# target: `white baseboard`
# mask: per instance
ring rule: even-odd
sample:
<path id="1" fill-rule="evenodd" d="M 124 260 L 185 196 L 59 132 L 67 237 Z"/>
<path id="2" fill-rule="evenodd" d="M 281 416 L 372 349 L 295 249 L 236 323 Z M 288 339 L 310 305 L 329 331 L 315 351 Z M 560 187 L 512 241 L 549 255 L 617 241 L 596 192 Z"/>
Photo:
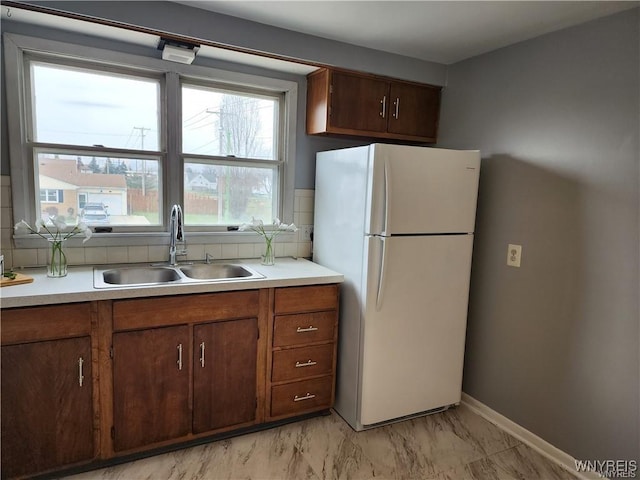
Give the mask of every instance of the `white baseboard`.
<path id="1" fill-rule="evenodd" d="M 583 480 L 602 480 L 605 478 L 593 472 L 577 472 L 575 466 L 575 458 L 554 446 L 538 436 L 477 400 L 463 392 L 461 402 L 476 413 L 501 429 L 505 431 L 572 474 Z"/>

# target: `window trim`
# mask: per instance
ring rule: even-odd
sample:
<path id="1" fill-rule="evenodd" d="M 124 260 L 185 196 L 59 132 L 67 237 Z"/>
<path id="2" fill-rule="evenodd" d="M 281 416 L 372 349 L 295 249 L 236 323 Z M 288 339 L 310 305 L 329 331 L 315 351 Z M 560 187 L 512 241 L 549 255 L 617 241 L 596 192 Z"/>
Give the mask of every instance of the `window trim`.
<path id="1" fill-rule="evenodd" d="M 169 243 L 168 222 L 165 213 L 170 210 L 170 205 L 181 202 L 183 195 L 183 156 L 180 151 L 180 129 L 166 129 L 166 118 L 179 118 L 181 108 L 180 89 L 181 79 L 209 82 L 236 87 L 281 92 L 284 96 L 280 139 L 282 146 L 284 167 L 280 176 L 280 219 L 287 224 L 293 222 L 295 174 L 298 85 L 293 81 L 229 71 L 197 65 L 183 65 L 148 57 L 17 34 L 4 33 L 3 37 L 8 111 L 19 113 L 19 118 L 8 123 L 10 166 L 14 220 L 24 219 L 31 223 L 36 221 L 34 167 L 29 153 L 30 149 L 26 142 L 29 116 L 27 110 L 28 106 L 24 89 L 24 54 L 32 54 L 40 58 L 48 56 L 85 60 L 94 64 L 124 68 L 132 68 L 139 71 L 165 75 L 164 111 L 161 117 L 161 127 L 167 132 L 164 147 L 167 158 L 163 166 L 163 187 L 162 223 L 160 232 L 149 231 L 121 232 L 93 234 L 91 246 L 144 245 L 164 245 Z M 190 243 L 255 243 L 255 236 L 250 232 L 187 231 Z M 32 235 L 13 235 L 17 248 L 42 246 L 44 242 Z M 179 92 L 175 95 L 167 95 L 173 91 Z"/>

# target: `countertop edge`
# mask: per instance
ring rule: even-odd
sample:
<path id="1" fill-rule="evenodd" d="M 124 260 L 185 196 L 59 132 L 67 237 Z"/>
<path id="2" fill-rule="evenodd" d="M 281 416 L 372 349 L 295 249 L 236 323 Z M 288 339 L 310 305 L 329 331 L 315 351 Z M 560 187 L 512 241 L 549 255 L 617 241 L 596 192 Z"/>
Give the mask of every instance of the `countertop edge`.
<path id="1" fill-rule="evenodd" d="M 23 270 L 34 278 L 34 282 L 26 285 L 7 286 L 0 289 L 0 309 L 93 301 L 138 298 L 172 295 L 182 295 L 258 289 L 339 283 L 344 281 L 343 275 L 307 260 L 299 259 L 278 259 L 277 268 L 261 266 L 258 262 L 229 260 L 229 263 L 241 263 L 249 266 L 266 277 L 251 280 L 158 285 L 152 286 L 102 288 L 98 289 L 93 287 L 93 266 L 89 266 L 70 268 L 68 276 L 62 279 L 48 279 L 44 269 Z M 75 285 L 77 291 L 73 291 Z"/>

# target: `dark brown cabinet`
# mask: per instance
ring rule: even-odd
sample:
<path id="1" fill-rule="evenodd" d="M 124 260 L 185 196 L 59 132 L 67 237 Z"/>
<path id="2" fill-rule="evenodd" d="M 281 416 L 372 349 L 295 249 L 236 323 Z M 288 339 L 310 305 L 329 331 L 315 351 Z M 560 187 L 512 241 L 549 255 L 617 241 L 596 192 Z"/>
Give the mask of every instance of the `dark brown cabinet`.
<path id="1" fill-rule="evenodd" d="M 24 477 L 102 465 L 118 457 L 142 454 L 182 443 L 206 441 L 222 434 L 244 431 L 267 422 L 328 410 L 334 402 L 338 308 L 338 284 L 305 286 L 97 301 L 1 310 L 2 478 Z"/>
<path id="2" fill-rule="evenodd" d="M 200 433 L 230 426 L 253 422 L 256 417 L 257 402 L 256 381 L 258 327 L 256 318 L 235 320 L 194 326 L 194 386 L 193 433 Z"/>
<path id="3" fill-rule="evenodd" d="M 338 304 L 338 285 L 279 288 L 275 289 L 273 325 L 271 339 L 269 385 L 269 400 L 268 417 L 275 420 L 310 412 L 330 409 L 333 404 L 335 393 L 336 346 L 337 336 Z"/>
<path id="4" fill-rule="evenodd" d="M 89 461 L 95 456 L 94 449 L 92 350 L 90 333 L 90 312 L 87 304 L 17 309 L 2 312 L 1 383 L 2 398 L 1 415 L 1 440 L 2 478 L 9 478 L 35 474 Z M 59 329 L 50 327 L 55 320 L 60 320 Z"/>
<path id="5" fill-rule="evenodd" d="M 350 72 L 338 71 L 324 68 L 312 73 L 307 78 L 307 134 L 332 134 L 403 140 L 424 143 L 434 143 L 437 138 L 441 91 L 440 87 Z"/>
<path id="6" fill-rule="evenodd" d="M 113 338 L 113 371 L 114 451 L 122 451 L 187 435 L 190 430 L 189 397 L 190 355 L 189 330 L 187 326 L 180 326 L 114 333 Z"/>
<path id="7" fill-rule="evenodd" d="M 256 290 L 148 299 L 114 301 L 113 313 L 113 447 L 115 452 L 124 452 L 174 441 L 184 440 L 237 426 L 247 426 L 257 422 L 259 310 L 260 306 L 260 293 Z"/>

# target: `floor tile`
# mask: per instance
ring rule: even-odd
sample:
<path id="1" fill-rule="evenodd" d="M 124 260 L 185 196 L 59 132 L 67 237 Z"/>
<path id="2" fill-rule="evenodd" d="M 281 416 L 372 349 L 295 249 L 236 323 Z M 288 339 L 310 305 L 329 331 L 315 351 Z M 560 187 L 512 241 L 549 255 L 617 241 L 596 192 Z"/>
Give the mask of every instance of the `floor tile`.
<path id="1" fill-rule="evenodd" d="M 527 446 L 522 445 L 496 454 L 488 457 L 488 461 L 493 463 L 502 470 L 506 472 L 513 478 L 519 480 L 539 479 L 552 480 L 574 480 L 576 477 Z"/>
<path id="2" fill-rule="evenodd" d="M 355 432 L 336 414 L 321 416 L 271 429 L 156 456 L 67 478 L 71 480 L 268 480 L 351 480 L 377 479 L 394 480 L 570 480 L 573 476 L 464 406 L 437 414 L 397 423 L 361 432 Z"/>

